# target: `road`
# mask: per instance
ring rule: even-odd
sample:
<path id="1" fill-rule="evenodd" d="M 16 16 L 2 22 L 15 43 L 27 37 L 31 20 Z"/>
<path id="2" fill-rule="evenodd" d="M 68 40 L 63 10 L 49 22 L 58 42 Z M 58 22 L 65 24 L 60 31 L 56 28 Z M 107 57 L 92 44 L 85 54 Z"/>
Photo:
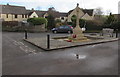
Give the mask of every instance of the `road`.
<path id="1" fill-rule="evenodd" d="M 34 46 L 22 40 L 24 37 L 24 33 L 5 32 L 3 32 L 2 35 L 2 59 L 3 57 L 2 65 L 2 71 L 3 75 L 117 75 L 118 73 L 118 41 L 106 43 L 99 44 L 86 46 L 72 48 L 56 50 L 52 51 L 45 51 Z M 29 33 L 29 38 L 34 37 L 46 37 L 47 33 Z M 51 36 L 57 35 L 55 36 L 63 35 L 67 35 L 65 34 L 54 34 L 51 33 L 50 32 Z M 79 56 L 79 59 L 77 59 L 76 54 L 80 55 Z"/>

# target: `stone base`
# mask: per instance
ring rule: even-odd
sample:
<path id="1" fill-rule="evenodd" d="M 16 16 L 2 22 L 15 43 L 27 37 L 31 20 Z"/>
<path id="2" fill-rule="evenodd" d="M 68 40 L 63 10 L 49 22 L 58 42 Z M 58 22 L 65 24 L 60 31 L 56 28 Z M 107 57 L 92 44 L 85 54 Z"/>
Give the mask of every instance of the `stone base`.
<path id="1" fill-rule="evenodd" d="M 80 37 L 76 38 L 71 38 L 74 40 L 86 40 L 88 38 L 86 37 Z"/>
<path id="2" fill-rule="evenodd" d="M 84 37 L 84 34 L 78 34 L 80 35 L 76 35 L 75 39 L 73 36 L 73 35 L 69 37 L 69 40 L 72 40 L 72 42 L 77 42 L 84 41 L 88 41 L 90 40 L 86 38 L 88 37 Z"/>
<path id="3" fill-rule="evenodd" d="M 98 39 L 94 39 L 96 40 L 93 39 L 81 40 L 76 39 L 76 41 L 74 38 L 72 42 L 68 42 L 65 40 L 66 41 L 62 40 L 64 41 L 58 40 L 57 39 L 59 38 L 55 39 L 50 39 L 50 49 L 47 48 L 47 44 L 46 37 L 41 37 L 39 38 L 33 38 L 23 39 L 26 41 L 44 50 L 51 50 L 62 49 L 75 47 L 82 46 L 91 45 L 103 43 L 116 41 L 119 39 L 117 38 L 104 38 L 100 39 L 101 38 L 97 37 Z M 96 37 L 92 37 L 95 38 L 96 38 Z"/>

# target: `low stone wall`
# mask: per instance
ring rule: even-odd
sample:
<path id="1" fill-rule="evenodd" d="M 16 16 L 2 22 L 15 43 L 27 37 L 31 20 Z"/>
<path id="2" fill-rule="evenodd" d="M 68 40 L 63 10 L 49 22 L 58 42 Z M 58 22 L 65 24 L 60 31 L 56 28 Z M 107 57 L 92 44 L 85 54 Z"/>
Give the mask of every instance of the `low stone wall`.
<path id="1" fill-rule="evenodd" d="M 42 32 L 46 31 L 44 23 L 43 25 L 40 25 L 34 26 L 32 30 L 35 32 L 39 32 L 42 31 Z"/>
<path id="2" fill-rule="evenodd" d="M 2 25 L 2 31 L 14 31 L 21 32 L 27 30 L 29 32 L 44 32 L 48 30 L 46 29 L 45 28 L 45 24 L 41 25 L 35 25 L 37 26 L 30 25 L 26 25 L 22 23 L 16 22 L 3 22 Z"/>
<path id="3" fill-rule="evenodd" d="M 103 28 L 102 33 L 103 36 L 109 37 L 113 37 L 113 35 L 114 29 L 107 28 Z"/>

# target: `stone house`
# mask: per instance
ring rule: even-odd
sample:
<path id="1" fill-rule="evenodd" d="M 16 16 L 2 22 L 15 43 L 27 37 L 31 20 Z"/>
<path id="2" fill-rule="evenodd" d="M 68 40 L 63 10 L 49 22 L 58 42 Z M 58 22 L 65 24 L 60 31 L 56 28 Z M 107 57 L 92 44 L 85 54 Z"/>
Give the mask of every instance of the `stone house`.
<path id="1" fill-rule="evenodd" d="M 66 22 L 71 22 L 71 18 L 73 15 L 77 15 L 76 14 L 76 8 L 79 8 L 80 12 L 80 14 L 83 14 L 82 19 L 91 20 L 95 19 L 94 18 L 93 9 L 82 9 L 78 7 L 75 8 L 75 9 L 71 10 L 67 13 L 60 12 L 56 11 L 53 7 L 48 9 L 48 11 L 43 11 L 37 10 L 31 9 L 33 10 L 28 10 L 23 6 L 15 6 L 7 4 L 8 5 L 0 5 L 0 8 L 2 8 L 2 11 L 0 13 L 0 19 L 4 20 L 5 21 L 25 21 L 29 18 L 40 17 L 48 18 L 46 17 L 51 14 L 52 15 L 53 15 L 55 19 L 59 19 L 63 22 L 68 21 Z"/>
<path id="2" fill-rule="evenodd" d="M 77 6 L 75 9 L 69 11 L 68 14 L 67 22 L 71 22 L 71 17 L 75 15 L 75 17 L 77 13 L 77 9 L 79 9 L 79 16 L 83 16 L 81 17 L 79 17 L 79 18 L 87 20 L 93 20 L 94 18 L 94 16 L 93 9 L 83 9 Z"/>
<path id="3" fill-rule="evenodd" d="M 31 9 L 33 10 L 27 10 L 29 18 L 40 17 L 48 18 L 47 17 L 47 16 L 51 15 L 56 19 L 54 20 L 59 19 L 63 22 L 66 21 L 67 17 L 67 15 L 69 14 L 60 12 L 54 10 L 53 6 L 52 8 L 49 8 L 48 11 L 42 11 Z"/>
<path id="4" fill-rule="evenodd" d="M 0 5 L 1 10 L 0 15 L 0 19 L 4 20 L 5 21 L 21 21 L 29 19 L 28 18 L 28 16 L 26 12 L 26 8 L 21 6 L 13 6 L 8 4 L 6 5 Z"/>

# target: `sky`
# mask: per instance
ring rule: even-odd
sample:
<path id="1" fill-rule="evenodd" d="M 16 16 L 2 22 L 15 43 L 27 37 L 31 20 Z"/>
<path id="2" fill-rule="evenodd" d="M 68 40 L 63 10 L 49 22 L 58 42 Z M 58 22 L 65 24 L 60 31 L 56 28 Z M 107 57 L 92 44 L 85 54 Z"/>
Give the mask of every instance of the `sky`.
<path id="1" fill-rule="evenodd" d="M 8 2 L 10 5 L 25 6 L 27 10 L 28 9 L 32 9 L 33 8 L 37 10 L 45 10 L 45 11 L 49 9 L 47 8 L 54 7 L 56 11 L 63 12 L 67 12 L 75 8 L 77 4 L 78 3 L 79 3 L 79 7 L 81 8 L 88 9 L 94 9 L 100 7 L 101 7 L 104 13 L 105 14 L 109 14 L 107 13 L 112 12 L 114 14 L 118 14 L 118 3 L 120 0 L 0 0 L 0 4 L 5 4 L 5 6 Z"/>

